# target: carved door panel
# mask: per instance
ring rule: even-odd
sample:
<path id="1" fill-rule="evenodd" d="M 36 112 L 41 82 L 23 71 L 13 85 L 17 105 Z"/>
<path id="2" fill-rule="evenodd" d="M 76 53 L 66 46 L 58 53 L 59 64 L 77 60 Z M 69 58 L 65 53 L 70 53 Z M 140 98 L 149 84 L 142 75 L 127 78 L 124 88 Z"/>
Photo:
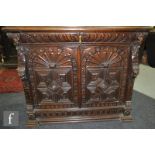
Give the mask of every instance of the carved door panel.
<path id="1" fill-rule="evenodd" d="M 52 46 L 38 46 L 36 47 L 31 47 L 30 49 L 28 61 L 28 65 L 30 77 L 33 93 L 34 102 L 35 106 L 43 106 L 45 109 L 45 105 L 54 105 L 61 108 L 65 107 L 76 106 L 77 100 L 77 84 L 76 65 L 77 67 L 75 55 L 76 51 L 76 47 L 72 47 Z"/>
<path id="2" fill-rule="evenodd" d="M 81 67 L 82 71 L 81 75 L 82 79 L 82 88 L 81 92 L 82 96 L 82 106 L 85 107 L 90 106 L 88 107 L 93 107 L 107 105 L 111 105 L 120 104 L 123 102 L 124 98 L 124 89 L 126 85 L 125 76 L 127 75 L 127 71 L 129 52 L 129 48 L 126 46 L 83 46 L 85 45 L 81 46 Z"/>
<path id="3" fill-rule="evenodd" d="M 89 46 L 82 44 L 83 45 L 61 46 L 32 46 L 28 56 L 28 70 L 30 75 L 30 79 L 32 87 L 32 91 L 34 103 L 36 107 L 45 108 L 47 105 L 47 108 L 58 108 L 89 107 L 103 106 L 110 103 L 111 105 L 116 103 L 119 104 L 124 101 L 124 90 L 126 86 L 126 82 L 127 68 L 129 60 L 129 50 L 128 46 L 107 46 L 103 45 L 97 46 Z"/>

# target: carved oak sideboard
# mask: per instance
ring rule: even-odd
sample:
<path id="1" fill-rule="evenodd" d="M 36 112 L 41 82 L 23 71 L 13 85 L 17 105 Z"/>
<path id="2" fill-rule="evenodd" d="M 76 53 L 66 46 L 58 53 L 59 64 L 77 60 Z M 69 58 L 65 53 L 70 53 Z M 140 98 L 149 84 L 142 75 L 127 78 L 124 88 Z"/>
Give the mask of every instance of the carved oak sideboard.
<path id="1" fill-rule="evenodd" d="M 28 122 L 28 126 L 32 127 L 40 123 L 65 122 L 78 122 L 92 120 L 117 119 L 124 120 L 131 120 L 131 100 L 134 80 L 138 73 L 139 67 L 139 52 L 148 32 L 148 27 L 5 27 L 3 30 L 7 32 L 8 37 L 13 40 L 18 52 L 18 71 L 23 83 L 27 106 Z"/>

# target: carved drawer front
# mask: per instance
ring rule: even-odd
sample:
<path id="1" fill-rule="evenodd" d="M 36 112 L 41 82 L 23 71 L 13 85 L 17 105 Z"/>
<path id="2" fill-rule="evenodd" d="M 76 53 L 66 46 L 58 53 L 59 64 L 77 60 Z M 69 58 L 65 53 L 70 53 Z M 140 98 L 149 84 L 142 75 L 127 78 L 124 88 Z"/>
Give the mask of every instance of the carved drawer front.
<path id="1" fill-rule="evenodd" d="M 28 65 L 30 77 L 32 88 L 34 101 L 36 106 L 47 105 L 54 105 L 60 107 L 69 106 L 73 107 L 72 106 L 76 105 L 77 101 L 77 79 L 76 70 L 77 66 L 75 58 L 76 47 L 72 47 L 52 46 L 31 46 L 30 49 L 28 60 Z"/>
<path id="2" fill-rule="evenodd" d="M 82 84 L 81 82 L 82 87 L 81 94 L 82 94 L 81 101 L 83 106 L 93 107 L 106 105 L 106 103 L 110 102 L 114 104 L 116 103 L 121 104 L 121 103 L 124 99 L 124 94 L 126 83 L 127 67 L 129 62 L 128 57 L 129 59 L 129 48 L 126 46 L 110 46 L 112 47 L 106 46 L 82 46 L 81 49 L 81 54 L 82 54 L 81 58 L 82 74 L 81 72 Z"/>

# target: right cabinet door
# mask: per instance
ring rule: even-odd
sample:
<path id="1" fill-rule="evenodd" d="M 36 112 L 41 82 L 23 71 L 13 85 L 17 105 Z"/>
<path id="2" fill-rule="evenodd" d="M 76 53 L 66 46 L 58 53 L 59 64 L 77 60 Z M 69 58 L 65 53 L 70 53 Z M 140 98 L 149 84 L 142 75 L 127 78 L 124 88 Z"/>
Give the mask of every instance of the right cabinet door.
<path id="1" fill-rule="evenodd" d="M 81 72 L 82 84 L 82 107 L 94 107 L 111 106 L 115 106 L 119 105 L 124 104 L 125 98 L 125 93 L 127 77 L 128 69 L 130 59 L 130 51 L 128 46 L 118 45 L 109 46 L 105 45 L 82 45 L 81 48 L 81 66 L 82 74 Z"/>

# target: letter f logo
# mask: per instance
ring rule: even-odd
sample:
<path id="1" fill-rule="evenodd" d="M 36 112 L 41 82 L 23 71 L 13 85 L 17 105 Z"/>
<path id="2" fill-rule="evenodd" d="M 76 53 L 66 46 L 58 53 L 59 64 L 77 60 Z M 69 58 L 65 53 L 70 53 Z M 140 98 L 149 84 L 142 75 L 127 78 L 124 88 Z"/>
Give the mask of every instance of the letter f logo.
<path id="1" fill-rule="evenodd" d="M 9 124 L 12 124 L 12 120 L 14 115 L 13 111 L 12 113 L 10 113 L 8 118 L 9 120 Z"/>

